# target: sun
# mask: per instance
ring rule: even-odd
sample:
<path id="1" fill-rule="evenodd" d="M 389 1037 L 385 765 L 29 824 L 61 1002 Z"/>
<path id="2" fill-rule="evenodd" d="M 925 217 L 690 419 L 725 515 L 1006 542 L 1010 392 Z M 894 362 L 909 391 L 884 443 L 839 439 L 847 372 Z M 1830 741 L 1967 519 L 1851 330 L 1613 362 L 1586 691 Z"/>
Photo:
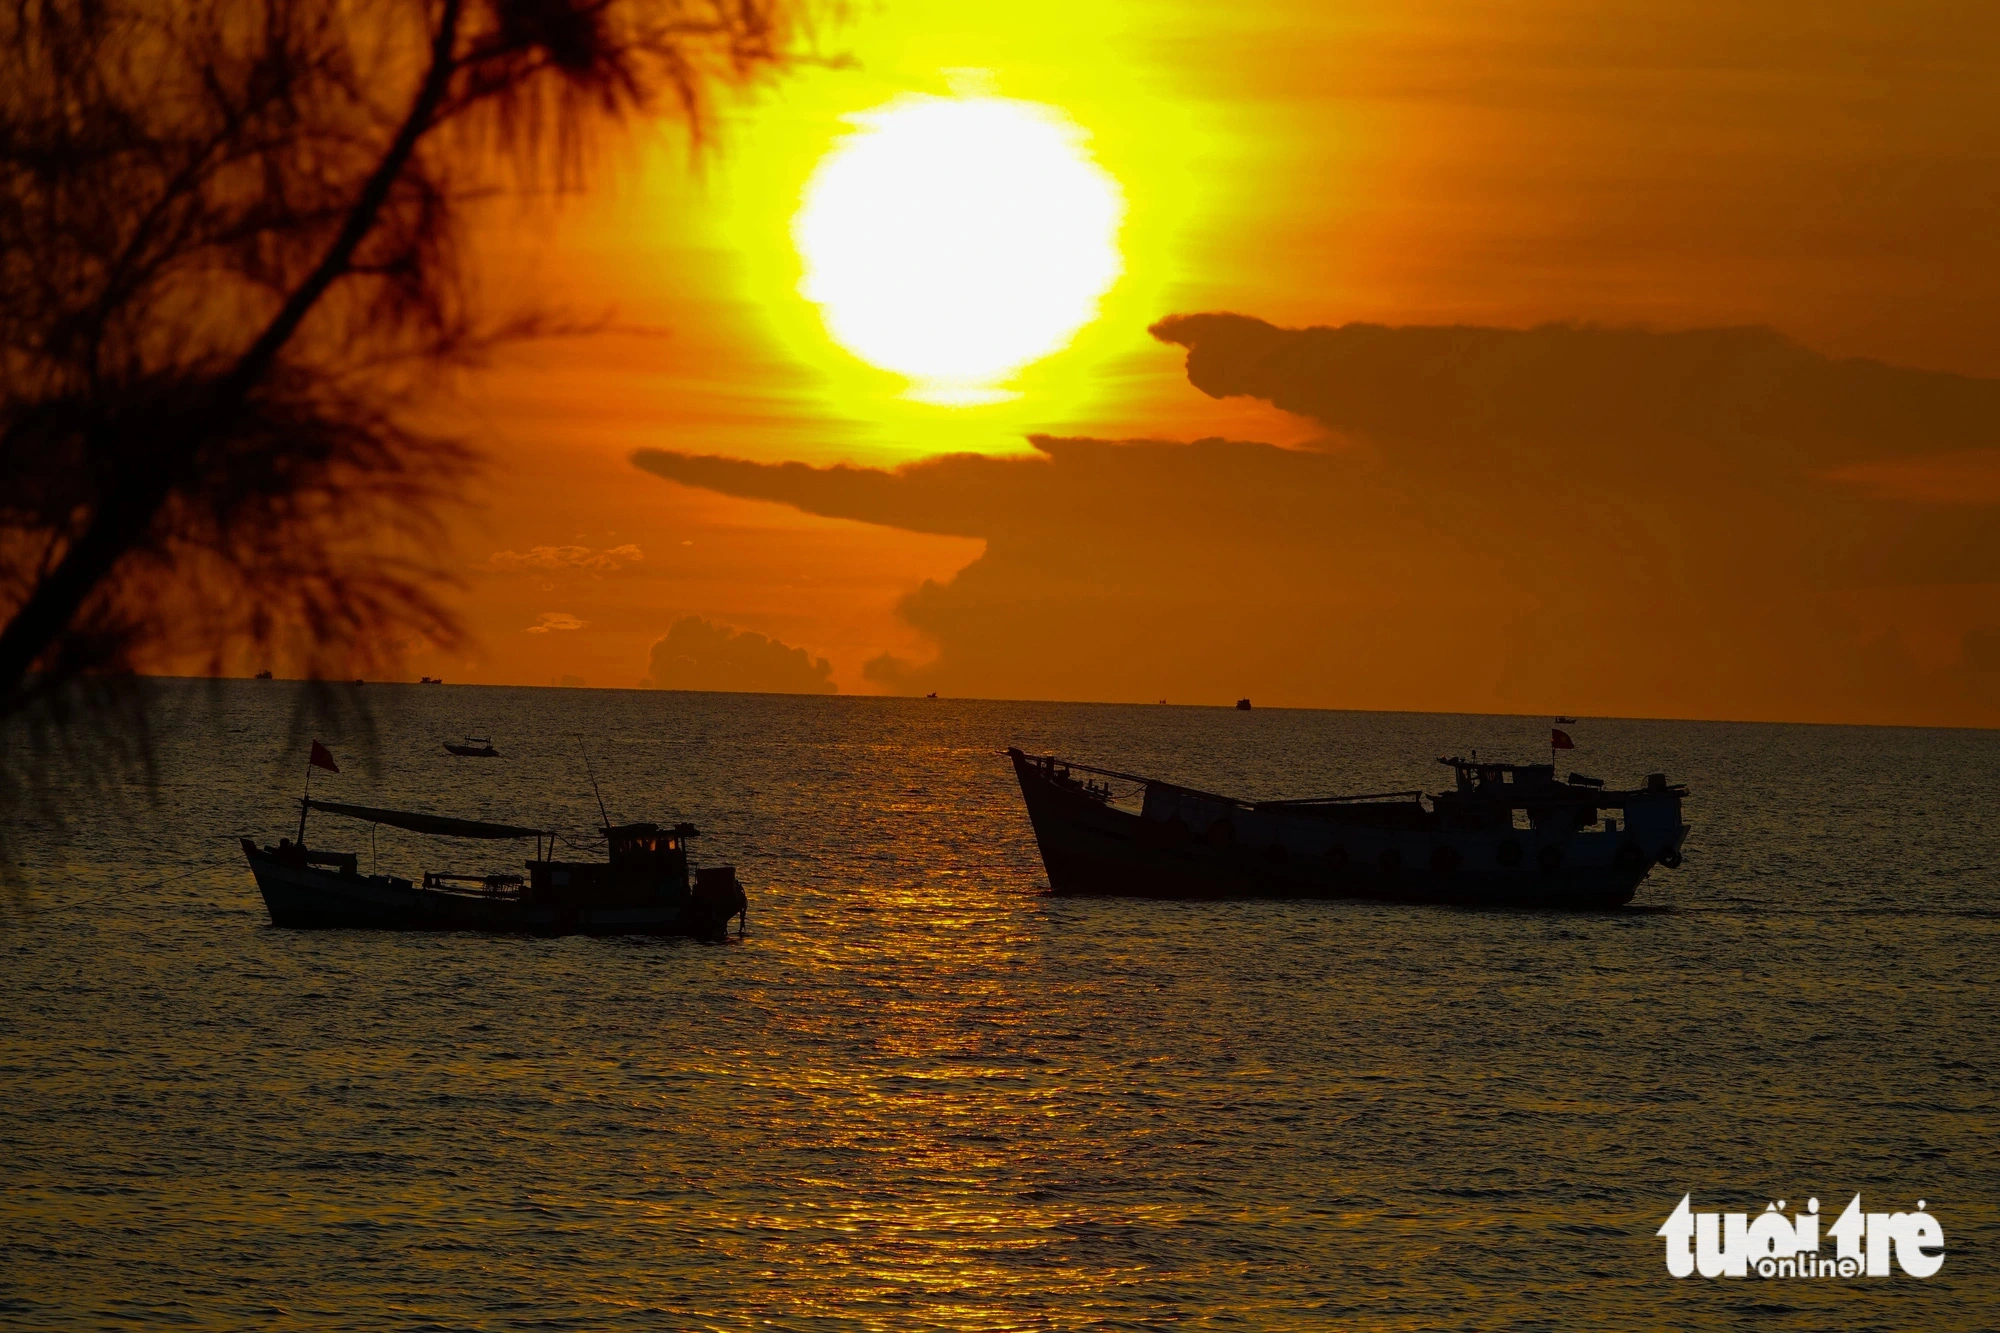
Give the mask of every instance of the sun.
<path id="1" fill-rule="evenodd" d="M 972 403 L 1010 397 L 1004 386 L 1020 369 L 1063 348 L 1097 314 L 1098 302 L 1123 269 L 1117 240 L 1125 205 L 1118 183 L 1090 156 L 1084 131 L 1054 106 L 991 96 L 949 97 L 907 95 L 849 119 L 854 128 L 825 155 L 806 184 L 792 233 L 805 269 L 799 291 L 818 306 L 831 338 L 864 361 L 909 379 L 911 397 L 937 402 Z"/>

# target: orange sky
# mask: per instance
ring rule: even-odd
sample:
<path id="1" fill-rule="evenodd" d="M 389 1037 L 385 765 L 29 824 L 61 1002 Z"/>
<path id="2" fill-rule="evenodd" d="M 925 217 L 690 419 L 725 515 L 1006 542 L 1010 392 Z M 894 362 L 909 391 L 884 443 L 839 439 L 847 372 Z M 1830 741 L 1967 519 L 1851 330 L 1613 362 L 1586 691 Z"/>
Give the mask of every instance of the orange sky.
<path id="1" fill-rule="evenodd" d="M 632 686 L 653 675 L 652 646 L 686 616 L 761 634 L 828 662 L 837 688 L 1223 703 L 1242 693 L 1276 704 L 2000 724 L 2000 572 L 1988 567 L 2000 520 L 2000 333 L 2000 12 L 1985 4 L 1460 3 L 1020 4 L 998 7 L 885 0 L 823 36 L 853 67 L 804 70 L 736 105 L 697 172 L 670 135 L 607 148 L 584 196 L 494 216 L 480 247 L 488 297 L 608 321 L 608 332 L 518 347 L 463 386 L 459 408 L 492 467 L 454 536 L 472 652 L 414 654 L 410 668 L 456 680 Z M 910 401 L 903 382 L 840 349 L 803 296 L 789 227 L 808 176 L 854 115 L 912 93 L 951 97 L 969 85 L 1061 110 L 1124 194 L 1123 275 L 1067 348 L 1023 371 L 1007 401 L 965 408 Z M 1730 343 L 1515 343 L 1479 374 L 1406 338 L 1354 379 L 1348 345 L 1269 344 L 1288 369 L 1191 384 L 1183 348 L 1147 334 L 1164 315 L 1229 310 L 1285 328 L 1365 324 L 1523 329 L 1554 321 L 1667 331 L 1767 325 L 1798 355 Z M 917 505 L 934 475 L 893 470 L 962 451 L 1011 456 L 1016 469 L 969 480 L 968 515 L 827 499 L 840 474 L 705 473 L 686 458 L 873 468 Z M 1309 474 L 1224 450 L 1185 496 L 1157 478 L 1193 474 L 1175 451 L 1031 453 L 1026 436 L 1182 442 L 1217 436 L 1309 452 Z M 1959 375 L 1870 380 L 1841 357 Z M 1718 373 L 1644 397 L 1672 366 L 1725 363 Z M 982 513 L 980 486 L 1027 488 Z M 1074 542 L 1074 570 L 1043 550 L 1093 525 Z M 1868 430 L 1838 425 L 1861 402 Z"/>

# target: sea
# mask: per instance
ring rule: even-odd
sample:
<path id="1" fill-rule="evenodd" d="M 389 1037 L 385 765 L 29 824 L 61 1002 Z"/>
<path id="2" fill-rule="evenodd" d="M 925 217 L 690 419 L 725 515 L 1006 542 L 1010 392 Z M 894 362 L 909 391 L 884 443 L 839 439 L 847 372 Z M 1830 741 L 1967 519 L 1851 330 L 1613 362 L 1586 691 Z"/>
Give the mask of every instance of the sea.
<path id="1" fill-rule="evenodd" d="M 1314 902 L 1169 902 L 1053 898 L 1003 748 L 1012 745 L 1258 798 L 1442 786 L 1441 755 L 1545 758 L 1550 718 L 371 684 L 315 696 L 296 683 L 163 682 L 152 712 L 151 767 L 91 782 L 89 723 L 11 822 L 0 949 L 0 1327 L 426 1330 L 1740 1329 L 1965 1330 L 2000 1328 L 2000 732 L 1580 718 L 1563 765 L 1625 785 L 1657 770 L 1689 785 L 1686 864 L 1652 872 L 1630 909 L 1582 914 Z M 694 822 L 696 861 L 734 864 L 750 898 L 746 933 L 729 942 L 297 931 L 272 927 L 235 840 L 293 835 L 311 738 L 341 766 L 310 777 L 323 798 L 558 828 L 585 843 L 600 817 Z M 1674 1278 L 1658 1231 L 1685 1195 L 1697 1212 L 1819 1211 L 1822 1237 L 1855 1194 L 1867 1212 L 1927 1212 L 1943 1230 L 1945 1262 L 1934 1276 Z M 518 869 L 525 846 L 451 843 L 314 814 L 307 839 L 389 871 Z M 490 735 L 499 759 L 452 758 L 442 743 Z"/>

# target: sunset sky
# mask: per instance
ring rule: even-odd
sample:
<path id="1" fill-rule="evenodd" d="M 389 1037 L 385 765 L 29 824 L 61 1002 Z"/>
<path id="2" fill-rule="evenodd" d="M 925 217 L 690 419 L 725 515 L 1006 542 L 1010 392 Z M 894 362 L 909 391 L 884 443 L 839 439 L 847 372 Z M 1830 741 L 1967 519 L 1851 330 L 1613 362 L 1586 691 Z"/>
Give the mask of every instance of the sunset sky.
<path id="1" fill-rule="evenodd" d="M 491 466 L 450 532 L 470 650 L 415 650 L 410 668 L 456 681 L 797 689 L 1305 706 L 2000 725 L 2000 43 L 1992 4 L 1284 3 L 884 3 L 820 31 L 828 60 L 730 103 L 698 159 L 669 131 L 602 146 L 581 195 L 496 209 L 481 230 L 479 265 L 490 304 L 558 310 L 600 331 L 515 347 L 461 386 L 454 411 Z"/>

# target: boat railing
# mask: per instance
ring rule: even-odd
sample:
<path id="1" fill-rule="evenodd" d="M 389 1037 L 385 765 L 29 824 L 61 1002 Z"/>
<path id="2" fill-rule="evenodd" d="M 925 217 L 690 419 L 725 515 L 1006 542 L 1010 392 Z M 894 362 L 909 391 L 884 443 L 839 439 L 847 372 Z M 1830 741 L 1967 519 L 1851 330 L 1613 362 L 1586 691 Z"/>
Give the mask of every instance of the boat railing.
<path id="1" fill-rule="evenodd" d="M 1197 797 L 1250 810 L 1300 809 L 1316 806 L 1391 800 L 1409 800 L 1421 798 L 1427 794 L 1419 790 L 1260 801 L 1250 801 L 1121 771 L 1060 759 L 1054 756 L 1025 756 L 1052 775 L 1061 770 L 1065 776 L 1071 771 L 1087 773 Z"/>
<path id="2" fill-rule="evenodd" d="M 1379 801 L 1404 801 L 1420 799 L 1427 794 L 1418 789 L 1392 792 L 1275 800 L 1255 802 L 1252 807 L 1258 810 L 1307 809 L 1315 806 L 1360 803 Z"/>
<path id="3" fill-rule="evenodd" d="M 1183 793 L 1212 801 L 1250 808 L 1250 804 L 1239 799 L 1121 771 L 1060 759 L 1052 755 L 1040 756 L 1022 754 L 1024 758 L 1030 760 L 1039 768 L 1051 776 L 1067 777 L 1071 771 L 1086 773 L 1145 786 Z"/>
<path id="4" fill-rule="evenodd" d="M 470 896 L 500 898 L 520 896 L 525 883 L 524 877 L 514 874 L 474 874 L 426 871 L 423 880 L 423 888 Z"/>

